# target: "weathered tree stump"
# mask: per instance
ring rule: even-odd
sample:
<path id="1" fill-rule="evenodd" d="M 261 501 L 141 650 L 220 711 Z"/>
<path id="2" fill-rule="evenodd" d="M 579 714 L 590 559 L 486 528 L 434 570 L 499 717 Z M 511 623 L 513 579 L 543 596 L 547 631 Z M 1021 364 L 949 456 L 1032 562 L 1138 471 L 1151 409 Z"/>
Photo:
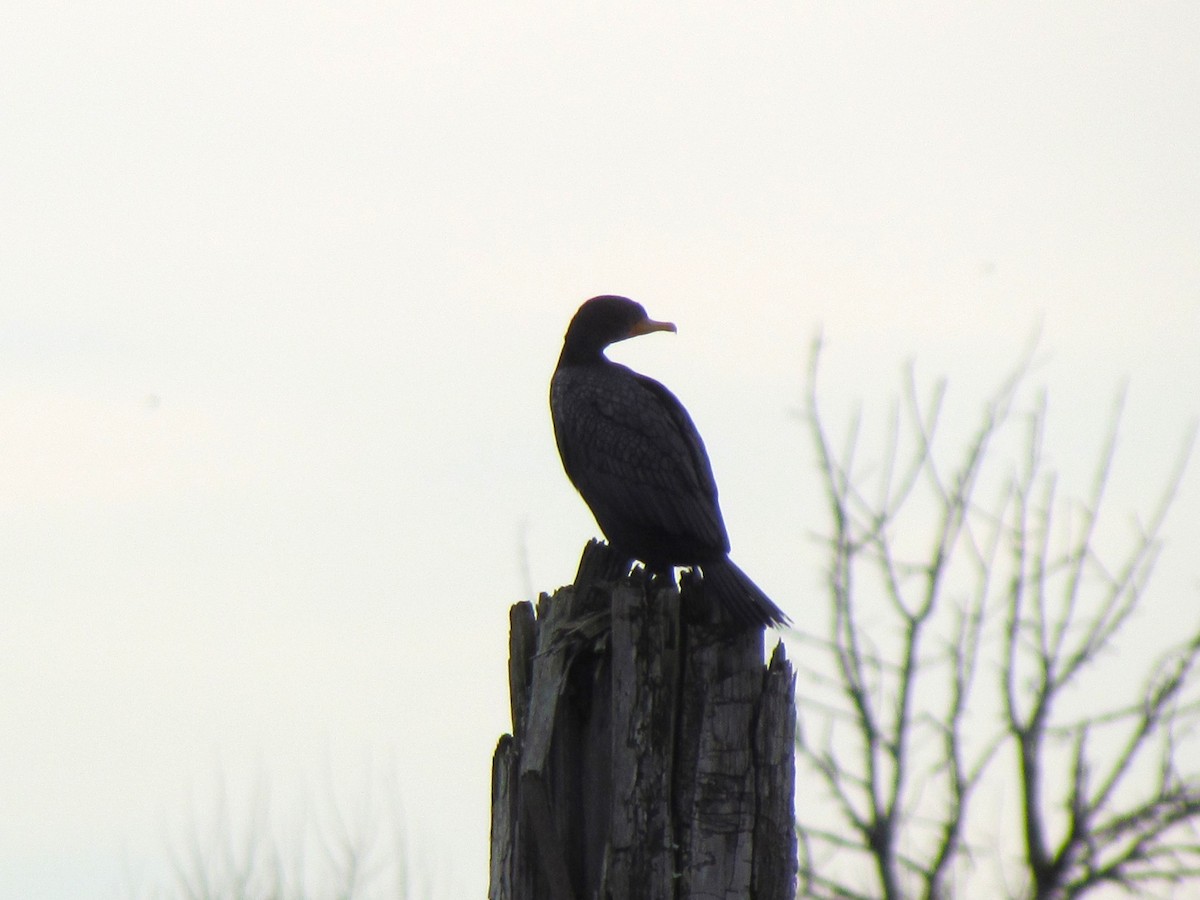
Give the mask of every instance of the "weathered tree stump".
<path id="1" fill-rule="evenodd" d="M 621 562 L 605 545 L 593 541 L 584 551 L 575 583 L 539 600 L 536 618 L 529 602 L 511 608 L 509 675 L 514 734 L 501 737 L 493 761 L 490 896 L 494 900 L 734 900 L 794 900 L 797 843 L 794 828 L 794 678 L 781 643 L 763 666 L 763 633 L 757 630 L 733 636 L 707 619 L 702 586 L 685 578 L 681 591 L 622 575 Z"/>

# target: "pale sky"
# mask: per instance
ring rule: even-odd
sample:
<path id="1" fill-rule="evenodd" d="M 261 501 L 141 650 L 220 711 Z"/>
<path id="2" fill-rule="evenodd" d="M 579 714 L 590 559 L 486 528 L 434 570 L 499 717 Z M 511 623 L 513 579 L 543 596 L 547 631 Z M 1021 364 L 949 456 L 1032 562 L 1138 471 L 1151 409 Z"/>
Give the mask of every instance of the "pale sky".
<path id="1" fill-rule="evenodd" d="M 1119 513 L 1145 511 L 1200 403 L 1200 7 L 1188 2 L 451 4 L 423 7 L 398 3 L 62 4 L 8 0 L 0 30 L 0 685 L 0 899 L 114 897 L 167 857 L 167 837 L 207 808 L 218 771 L 235 786 L 261 777 L 281 802 L 327 780 L 350 794 L 368 766 L 394 777 L 412 852 L 438 897 L 483 897 L 486 880 L 490 752 L 509 723 L 505 671 L 508 605 L 569 581 L 594 523 L 560 471 L 546 409 L 547 384 L 569 316 L 588 295 L 625 292 L 680 329 L 623 346 L 613 355 L 668 383 L 690 409 L 709 445 L 737 561 L 796 619 L 817 603 L 821 560 L 810 537 L 825 526 L 809 439 L 797 419 L 809 342 L 820 327 L 826 340 L 825 405 L 842 421 L 857 401 L 879 422 L 910 358 L 926 382 L 949 376 L 951 404 L 969 421 L 1040 324 L 1044 360 L 1034 378 L 1050 391 L 1050 457 L 1083 489 L 1114 392 L 1130 381 L 1115 500 Z M 1170 521 L 1159 586 L 1181 616 L 1196 610 L 1200 468 L 1194 469 Z"/>

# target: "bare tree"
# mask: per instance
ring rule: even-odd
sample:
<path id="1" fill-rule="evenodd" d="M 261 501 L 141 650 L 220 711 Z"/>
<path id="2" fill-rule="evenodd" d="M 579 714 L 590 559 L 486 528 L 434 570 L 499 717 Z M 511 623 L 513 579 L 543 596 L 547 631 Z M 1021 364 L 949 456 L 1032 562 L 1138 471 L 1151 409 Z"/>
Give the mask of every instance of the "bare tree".
<path id="1" fill-rule="evenodd" d="M 1157 651 L 1120 645 L 1135 612 L 1151 612 L 1145 589 L 1160 549 L 1161 529 L 1194 442 L 1190 434 L 1148 520 L 1113 553 L 1104 505 L 1121 415 L 1117 402 L 1089 494 L 1080 503 L 1062 499 L 1057 476 L 1044 457 L 1045 396 L 1024 410 L 1017 406 L 1030 369 L 1028 357 L 992 396 L 977 427 L 951 467 L 944 464 L 940 432 L 946 385 L 939 383 L 924 402 L 911 369 L 892 418 L 882 459 L 868 466 L 858 460 L 860 424 L 856 415 L 841 451 L 835 449 L 816 397 L 819 342 L 813 350 L 806 411 L 830 512 L 827 621 L 799 634 L 808 652 L 799 654 L 798 819 L 801 895 L 822 898 L 997 896 L 1075 898 L 1107 884 L 1141 897 L 1200 882 L 1200 755 L 1195 738 L 1200 716 L 1200 622 L 1164 622 Z"/>
<path id="2" fill-rule="evenodd" d="M 389 777 L 382 782 L 369 773 L 355 800 L 347 801 L 327 777 L 323 790 L 307 798 L 305 812 L 282 817 L 272 812 L 265 778 L 258 778 L 248 796 L 231 801 L 228 781 L 219 775 L 206 801 L 208 808 L 191 816 L 183 835 L 169 845 L 170 872 L 130 880 L 126 895 L 131 898 L 186 898 L 192 900 L 389 900 L 428 895 L 413 889 L 402 816 L 395 784 Z"/>

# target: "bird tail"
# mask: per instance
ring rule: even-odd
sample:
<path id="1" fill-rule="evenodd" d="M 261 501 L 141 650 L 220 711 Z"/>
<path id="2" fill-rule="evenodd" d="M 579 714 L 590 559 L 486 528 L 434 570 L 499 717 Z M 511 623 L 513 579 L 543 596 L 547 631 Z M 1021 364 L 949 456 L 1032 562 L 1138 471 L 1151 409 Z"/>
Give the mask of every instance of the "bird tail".
<path id="1" fill-rule="evenodd" d="M 734 624 L 743 628 L 790 625 L 790 620 L 742 570 L 727 557 L 701 566 L 706 591 Z"/>

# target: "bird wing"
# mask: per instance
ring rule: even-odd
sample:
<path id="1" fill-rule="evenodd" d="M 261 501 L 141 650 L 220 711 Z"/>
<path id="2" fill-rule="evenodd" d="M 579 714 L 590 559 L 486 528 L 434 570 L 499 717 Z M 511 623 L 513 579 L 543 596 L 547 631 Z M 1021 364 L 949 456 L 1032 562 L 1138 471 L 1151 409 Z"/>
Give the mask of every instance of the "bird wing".
<path id="1" fill-rule="evenodd" d="M 706 555 L 728 553 L 729 543 L 719 509 L 716 486 L 704 445 L 691 419 L 676 397 L 660 383 L 611 363 L 604 367 L 568 367 L 557 370 L 552 384 L 551 404 L 557 442 L 567 473 L 584 498 L 611 542 L 624 544 L 641 558 L 657 552 L 669 558 L 649 561 L 690 563 Z M 681 558 L 685 552 L 696 559 Z"/>

